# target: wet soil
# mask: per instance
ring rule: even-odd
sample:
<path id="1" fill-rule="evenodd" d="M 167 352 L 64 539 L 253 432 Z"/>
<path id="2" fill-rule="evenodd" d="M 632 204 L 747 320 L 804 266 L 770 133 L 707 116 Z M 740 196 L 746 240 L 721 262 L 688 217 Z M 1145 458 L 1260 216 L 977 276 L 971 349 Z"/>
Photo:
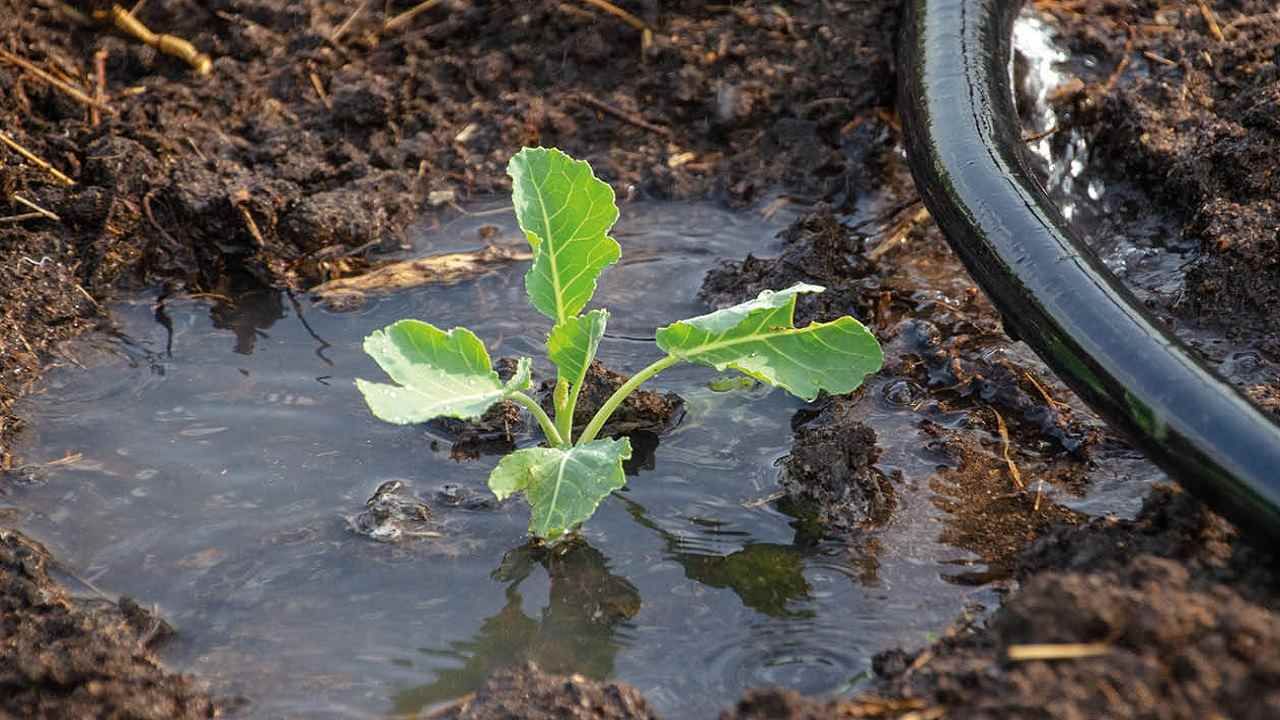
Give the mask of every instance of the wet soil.
<path id="1" fill-rule="evenodd" d="M 950 637 L 922 652 L 880 657 L 885 686 L 895 695 L 922 700 L 932 707 L 945 707 L 948 718 L 1071 718 L 1116 717 L 1121 718 L 1274 717 L 1280 710 L 1280 637 L 1275 620 L 1277 580 L 1272 556 L 1240 541 L 1231 527 L 1187 496 L 1168 488 L 1154 491 L 1136 520 L 1097 520 L 1078 528 L 1056 531 L 1032 546 L 1019 563 L 1024 584 L 982 628 L 957 626 Z M 1019 662 L 1008 660 L 1009 647 L 1032 643 L 1103 643 L 1108 650 L 1098 657 Z"/>
<path id="2" fill-rule="evenodd" d="M 1280 181 L 1273 169 L 1280 150 L 1280 75 L 1276 65 L 1280 18 L 1272 1 L 1254 0 L 1226 3 L 1173 2 L 1164 4 L 1119 0 L 1055 1 L 1036 2 L 1072 54 L 1078 80 L 1056 98 L 1064 110 L 1060 128 L 1080 133 L 1090 144 L 1088 165 L 1109 182 L 1142 186 L 1169 224 L 1155 244 L 1186 254 L 1178 288 L 1152 303 L 1182 323 L 1207 327 L 1229 341 L 1239 361 L 1268 365 L 1261 374 L 1250 368 L 1223 368 L 1261 406 L 1275 412 L 1280 344 Z M 1201 346 L 1212 361 L 1223 362 L 1222 350 Z M 1122 232 L 1141 236 L 1141 225 L 1131 222 Z"/>
<path id="3" fill-rule="evenodd" d="M 632 435 L 638 433 L 662 434 L 676 425 L 684 415 L 684 401 L 678 394 L 640 389 L 629 395 L 617 409 L 601 430 L 604 436 Z M 609 369 L 597 359 L 589 367 L 574 411 L 573 422 L 575 431 L 586 426 L 601 407 L 632 376 Z M 538 400 L 549 413 L 554 409 L 554 380 L 545 380 L 540 384 Z"/>
<path id="4" fill-rule="evenodd" d="M 104 111 L 95 113 L 26 70 L 0 61 L 0 122 L 15 141 L 72 178 L 70 187 L 3 148 L 0 178 L 9 216 L 28 213 L 19 196 L 58 216 L 0 223 L 0 470 L 18 463 L 9 450 L 22 423 L 10 411 L 70 336 L 111 323 L 100 308 L 116 288 L 167 285 L 175 292 L 220 294 L 256 284 L 300 288 L 363 271 L 374 251 L 399 248 L 422 211 L 506 191 L 505 160 L 520 144 L 553 144 L 589 161 L 623 195 L 719 199 L 736 206 L 826 203 L 789 229 L 781 256 L 732 263 L 708 279 L 702 298 L 719 307 L 801 279 L 831 288 L 800 303 L 799 323 L 852 313 L 874 330 L 887 347 L 881 389 L 823 402 L 799 417 L 789 492 L 816 507 L 827 530 L 839 532 L 893 515 L 892 474 L 875 477 L 876 443 L 858 424 L 872 402 L 912 407 L 939 466 L 934 495 L 950 512 L 941 532 L 981 559 L 956 563 L 956 582 L 1002 582 L 1013 592 L 988 623 L 975 611 L 934 646 L 881 655 L 875 694 L 827 704 L 783 692 L 752 692 L 727 717 L 896 717 L 944 710 L 949 717 L 1265 717 L 1277 710 L 1276 588 L 1265 558 L 1189 497 L 1159 490 L 1135 521 L 1089 521 L 1065 504 L 1125 448 L 1002 331 L 997 317 L 919 210 L 896 146 L 891 53 L 899 5 L 891 0 L 853 0 L 784 8 L 771 3 L 621 2 L 654 28 L 652 44 L 626 24 L 577 3 L 443 3 L 396 30 L 383 23 L 415 3 L 370 4 L 361 12 L 338 0 L 228 0 L 210 3 L 152 0 L 138 14 L 153 29 L 188 38 L 215 59 L 207 79 L 146 46 L 76 21 L 55 4 L 0 1 L 11 22 L 0 33 L 0 46 L 92 94 L 98 84 L 94 56 L 102 52 Z M 1098 127 L 1101 153 L 1162 195 L 1201 250 L 1174 311 L 1214 321 L 1230 318 L 1273 359 L 1277 296 L 1274 43 L 1280 24 L 1261 0 L 1243 0 L 1216 12 L 1217 40 L 1199 4 L 1045 0 L 1037 5 L 1058 15 L 1074 48 L 1101 57 L 1104 69 L 1131 57 L 1114 85 L 1104 76 L 1071 101 L 1072 121 Z M 43 552 L 6 530 L 0 576 L 3 625 L 5 712 L 18 716 L 72 717 L 118 707 L 121 717 L 196 717 L 213 712 L 208 698 L 190 679 L 163 671 L 149 654 L 150 626 L 73 599 L 47 576 Z M 519 670 L 498 675 L 460 713 L 473 717 L 602 717 L 651 717 L 633 690 Z M 1106 642 L 1109 655 L 1081 660 L 1008 663 L 1007 646 L 1026 642 Z M 832 444 L 845 463 L 814 471 Z M 842 212 L 866 218 L 852 227 L 835 218 Z M 1277 397 L 1268 384 L 1254 384 L 1257 398 Z"/>
<path id="5" fill-rule="evenodd" d="M 118 718 L 214 718 L 216 707 L 201 686 L 188 676 L 163 672 L 150 648 L 173 632 L 165 622 L 126 597 L 116 601 L 98 597 L 95 602 L 74 599 L 50 576 L 55 564 L 44 548 L 16 533 L 0 529 L 0 670 L 0 717 L 29 718 L 109 717 Z"/>
<path id="6" fill-rule="evenodd" d="M 656 715 L 638 691 L 624 684 L 596 682 L 580 675 L 557 676 L 544 673 L 534 664 L 528 663 L 522 666 L 498 671 L 476 693 L 457 708 L 437 716 L 454 720 L 514 720 L 518 719 L 577 720 L 656 720 Z"/>
<path id="7" fill-rule="evenodd" d="M 826 397 L 817 407 L 797 413 L 793 419 L 794 444 L 790 453 L 783 459 L 779 483 L 793 505 L 800 510 L 811 509 L 819 523 L 833 532 L 850 532 L 864 525 L 886 521 L 895 505 L 893 484 L 873 466 L 880 455 L 875 430 L 856 418 L 856 405 L 846 397 Z"/>

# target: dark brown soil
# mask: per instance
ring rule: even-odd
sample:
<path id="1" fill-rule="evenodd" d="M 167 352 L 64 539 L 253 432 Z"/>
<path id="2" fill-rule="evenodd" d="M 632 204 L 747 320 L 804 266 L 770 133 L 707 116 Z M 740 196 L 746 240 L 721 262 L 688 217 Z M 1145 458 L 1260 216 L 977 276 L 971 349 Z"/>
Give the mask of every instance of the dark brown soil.
<path id="1" fill-rule="evenodd" d="M 1247 337 L 1273 359 L 1280 357 L 1280 248 L 1280 178 L 1274 170 L 1280 151 L 1280 79 L 1276 39 L 1280 34 L 1280 19 L 1271 0 L 1246 0 L 1201 4 L 1194 2 L 1153 3 L 1134 0 L 1090 0 L 1076 3 L 1043 2 L 1036 5 L 1054 16 L 1071 50 L 1095 58 L 1104 76 L 1070 101 L 1077 107 L 1072 121 L 1086 129 L 1094 147 L 1093 163 L 1148 189 L 1178 223 L 1185 238 L 1198 244 L 1199 254 L 1186 271 L 1185 288 L 1177 307 L 1185 314 L 1220 324 L 1232 337 Z"/>
<path id="2" fill-rule="evenodd" d="M 602 429 L 602 436 L 629 435 L 642 432 L 659 435 L 673 428 L 684 417 L 684 401 L 679 395 L 641 389 L 629 395 L 617 409 Z M 631 376 L 608 369 L 599 360 L 594 360 L 588 369 L 574 412 L 573 424 L 575 429 L 584 428 L 613 393 L 629 380 Z M 539 402 L 549 413 L 553 410 L 554 381 L 546 380 L 539 387 Z"/>
<path id="3" fill-rule="evenodd" d="M 531 662 L 523 666 L 497 671 L 461 708 L 439 717 L 464 720 L 656 720 L 656 716 L 640 692 L 624 684 L 596 682 L 579 675 L 565 677 L 545 674 Z"/>
<path id="4" fill-rule="evenodd" d="M 517 435 L 528 429 L 520 406 L 505 400 L 491 408 L 478 420 L 467 422 L 454 419 L 432 420 L 429 426 L 445 435 L 452 443 L 449 454 L 456 460 L 473 460 L 484 454 L 505 454 L 515 450 Z M 663 434 L 679 423 L 684 414 L 684 400 L 674 393 L 638 390 L 626 398 L 602 429 L 602 436 L 645 436 L 636 443 L 642 449 L 649 444 L 648 439 Z M 589 368 L 574 414 L 574 429 L 579 430 L 585 426 L 609 397 L 631 377 L 612 370 L 594 360 Z M 553 413 L 554 380 L 545 380 L 539 386 L 536 397 L 549 414 Z M 515 371 L 515 361 L 509 358 L 500 358 L 494 365 L 499 375 L 505 382 Z"/>
<path id="5" fill-rule="evenodd" d="M 867 249 L 869 237 L 837 220 L 827 207 L 801 217 L 783 233 L 783 252 L 777 257 L 728 262 L 708 273 L 699 296 L 712 307 L 727 306 L 755 296 L 759 291 L 808 281 L 828 288 L 821 294 L 803 296 L 797 304 L 797 325 L 853 314 L 869 325 L 882 341 L 886 356 L 882 400 L 913 409 L 941 470 L 932 481 L 936 504 L 949 513 L 943 539 L 977 554 L 988 565 L 984 571 L 950 576 L 956 582 L 979 584 L 1010 577 L 1015 558 L 1025 545 L 1059 522 L 1079 522 L 1083 517 L 1038 496 L 1041 482 L 1072 489 L 1085 485 L 1091 448 L 1104 439 L 1095 419 L 1075 417 L 1068 393 L 1046 378 L 1044 367 L 1015 357 L 995 311 L 971 286 L 933 225 L 911 229 L 906 249 L 889 249 L 873 261 Z M 861 391 L 850 396 L 825 399 L 795 416 L 795 445 L 779 476 L 784 490 L 802 512 L 813 512 L 828 530 L 843 534 L 885 522 L 894 512 L 894 480 L 876 467 L 875 434 L 861 422 L 875 398 Z M 885 174 L 881 187 L 899 210 L 881 224 L 888 228 L 901 226 L 900 216 L 915 213 L 905 168 L 891 147 L 883 147 L 877 164 Z"/>
<path id="6" fill-rule="evenodd" d="M 1082 527 L 1061 530 L 1039 541 L 1023 558 L 1020 571 L 1027 579 L 983 628 L 959 627 L 947 639 L 918 654 L 881 656 L 884 686 L 893 696 L 918 699 L 954 718 L 1268 718 L 1280 713 L 1280 626 L 1275 621 L 1277 578 L 1271 571 L 1275 559 L 1239 541 L 1231 528 L 1192 499 L 1168 488 L 1155 491 L 1135 521 L 1096 520 Z M 1021 662 L 1008 661 L 1009 647 L 1037 643 L 1104 643 L 1110 651 L 1101 657 Z"/>
<path id="7" fill-rule="evenodd" d="M 823 397 L 816 407 L 801 411 L 792 419 L 794 443 L 790 454 L 783 459 L 779 483 L 793 505 L 802 511 L 812 509 L 818 521 L 831 530 L 847 533 L 865 526 L 883 522 L 891 515 L 895 504 L 893 485 L 874 465 L 879 455 L 875 431 L 858 419 L 856 404 L 845 396 Z"/>
<path id="8" fill-rule="evenodd" d="M 203 689 L 189 677 L 163 672 L 149 647 L 171 631 L 166 624 L 130 600 L 91 602 L 73 599 L 50 576 L 52 561 L 44 549 L 14 532 L 0 529 L 0 717 L 62 719 L 75 717 L 176 719 L 214 717 L 216 708 Z"/>

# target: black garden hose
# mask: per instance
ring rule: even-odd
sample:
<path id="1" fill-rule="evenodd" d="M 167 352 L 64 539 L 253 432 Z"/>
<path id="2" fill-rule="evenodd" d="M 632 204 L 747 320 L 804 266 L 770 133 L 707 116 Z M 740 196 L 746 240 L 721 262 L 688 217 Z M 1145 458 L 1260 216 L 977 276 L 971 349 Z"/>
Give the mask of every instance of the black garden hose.
<path id="1" fill-rule="evenodd" d="M 969 271 L 1001 311 L 1010 334 L 1025 340 L 1098 414 L 1131 437 L 1170 476 L 1248 533 L 1280 541 L 1280 429 L 1236 390 L 1198 360 L 1146 312 L 1077 235 L 1033 176 L 1015 110 L 1009 72 L 1013 23 L 1020 8 L 1019 0 L 908 0 L 898 51 L 898 98 L 911 168 L 924 202 Z"/>

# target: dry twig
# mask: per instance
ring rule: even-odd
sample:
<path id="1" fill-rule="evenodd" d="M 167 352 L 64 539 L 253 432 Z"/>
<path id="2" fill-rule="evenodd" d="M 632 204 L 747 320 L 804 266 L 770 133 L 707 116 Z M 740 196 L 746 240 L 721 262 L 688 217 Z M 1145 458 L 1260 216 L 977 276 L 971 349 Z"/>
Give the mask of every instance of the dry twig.
<path id="1" fill-rule="evenodd" d="M 1032 644 L 1010 645 L 1006 651 L 1008 659 L 1015 662 L 1041 660 L 1064 660 L 1097 657 L 1109 654 L 1113 650 L 1112 646 L 1106 643 L 1062 643 L 1060 644 Z"/>
<path id="2" fill-rule="evenodd" d="M 1019 468 L 1011 456 L 1011 441 L 1007 426 L 1000 413 L 994 408 L 990 408 L 997 421 L 997 428 L 1002 444 L 1002 455 L 1012 480 L 1020 490 L 1025 488 Z M 1037 495 L 1036 509 L 1038 509 L 1039 500 Z"/>
<path id="3" fill-rule="evenodd" d="M 578 92 L 570 95 L 570 99 L 599 111 L 613 116 L 635 126 L 649 131 L 668 139 L 673 139 L 673 133 L 671 129 L 650 122 L 634 114 L 619 109 L 583 92 Z"/>
<path id="4" fill-rule="evenodd" d="M 892 228 L 886 238 L 865 254 L 869 260 L 876 261 L 896 246 L 918 225 L 928 220 L 930 216 L 928 209 L 922 206 L 910 216 L 897 222 Z"/>
<path id="5" fill-rule="evenodd" d="M 127 10 L 117 4 L 113 4 L 110 10 L 94 12 L 94 18 L 112 25 L 120 31 L 157 50 L 187 63 L 200 75 L 208 75 L 212 68 L 212 61 L 209 56 L 197 50 L 189 41 L 172 35 L 153 32 Z"/>
<path id="6" fill-rule="evenodd" d="M 368 5 L 369 0 L 365 0 L 330 34 L 329 39 L 330 43 L 336 44 L 340 37 L 344 35 L 357 18 L 364 12 Z"/>
<path id="7" fill-rule="evenodd" d="M 61 218 L 56 214 L 17 194 L 14 194 L 10 197 L 13 201 L 26 207 L 32 211 L 48 219 L 55 221 L 61 221 Z"/>
<path id="8" fill-rule="evenodd" d="M 75 181 L 58 170 L 49 163 L 25 148 L 4 131 L 0 131 L 0 142 L 9 147 L 30 162 L 43 169 L 64 185 L 70 186 L 75 185 Z"/>
<path id="9" fill-rule="evenodd" d="M 1225 42 L 1225 37 L 1221 27 L 1218 22 L 1216 17 L 1212 10 L 1204 0 L 1198 0 L 1198 4 L 1200 12 L 1208 27 L 1210 34 L 1219 42 Z"/>
<path id="10" fill-rule="evenodd" d="M 94 52 L 95 88 L 93 98 L 97 101 L 105 104 L 106 70 L 106 60 L 108 56 L 108 51 L 105 47 Z M 100 124 L 101 119 L 98 107 L 90 107 L 91 124 L 95 127 Z"/>
<path id="11" fill-rule="evenodd" d="M 44 219 L 45 216 L 41 213 L 35 212 L 28 212 L 16 215 L 0 217 L 0 224 L 13 224 L 35 219 Z"/>
<path id="12" fill-rule="evenodd" d="M 425 12 L 440 4 L 444 0 L 427 0 L 385 21 L 383 27 L 383 32 L 391 32 L 399 30 L 409 23 L 420 14 Z"/>
<path id="13" fill-rule="evenodd" d="M 114 114 L 114 110 L 104 103 L 89 96 L 82 91 L 30 62 L 5 50 L 0 49 L 0 60 L 13 64 L 29 72 L 63 92 L 76 101 L 93 108 Z"/>
<path id="14" fill-rule="evenodd" d="M 607 0 L 580 0 L 583 2 L 597 8 L 618 18 L 635 29 L 643 33 L 651 33 L 652 30 L 647 23 L 631 13 L 615 5 Z"/>
<path id="15" fill-rule="evenodd" d="M 325 91 L 321 80 L 315 72 L 310 72 L 309 75 L 312 86 L 322 103 L 328 110 L 332 111 L 333 107 L 332 102 Z"/>

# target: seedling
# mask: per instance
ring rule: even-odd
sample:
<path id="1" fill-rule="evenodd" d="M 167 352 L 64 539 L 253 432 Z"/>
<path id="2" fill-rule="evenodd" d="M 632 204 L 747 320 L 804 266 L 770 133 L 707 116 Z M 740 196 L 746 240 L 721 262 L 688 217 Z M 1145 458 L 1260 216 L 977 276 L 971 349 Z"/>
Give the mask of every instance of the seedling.
<path id="1" fill-rule="evenodd" d="M 531 359 L 519 358 L 514 375 L 504 383 L 494 370 L 484 345 L 471 331 L 460 327 L 446 332 L 419 320 L 401 320 L 366 337 L 363 348 L 398 385 L 355 380 L 374 416 L 396 424 L 420 423 L 439 417 L 476 419 L 494 404 L 508 399 L 524 407 L 538 421 L 548 446 L 523 448 L 502 458 L 487 482 L 499 500 L 523 491 L 532 507 L 530 533 L 553 540 L 587 520 L 606 496 L 626 484 L 622 463 L 632 455 L 629 440 L 596 437 L 619 405 L 643 383 L 681 361 L 734 370 L 809 401 L 822 390 L 835 394 L 851 392 L 882 365 L 883 354 L 874 336 L 852 316 L 799 328 L 792 323 L 797 296 L 824 291 L 822 287 L 801 283 L 780 291 L 764 291 L 754 300 L 657 329 L 656 342 L 666 355 L 635 374 L 606 400 L 575 441 L 572 420 L 582 385 L 605 332 L 609 314 L 604 308 L 584 312 L 603 269 L 620 259 L 620 245 L 608 235 L 619 215 L 611 187 L 595 177 L 589 165 L 556 149 L 524 148 L 508 164 L 517 219 L 533 252 L 533 264 L 524 278 L 531 305 L 554 322 L 546 341 L 548 356 L 557 369 L 552 418 L 526 391 L 531 387 Z"/>

